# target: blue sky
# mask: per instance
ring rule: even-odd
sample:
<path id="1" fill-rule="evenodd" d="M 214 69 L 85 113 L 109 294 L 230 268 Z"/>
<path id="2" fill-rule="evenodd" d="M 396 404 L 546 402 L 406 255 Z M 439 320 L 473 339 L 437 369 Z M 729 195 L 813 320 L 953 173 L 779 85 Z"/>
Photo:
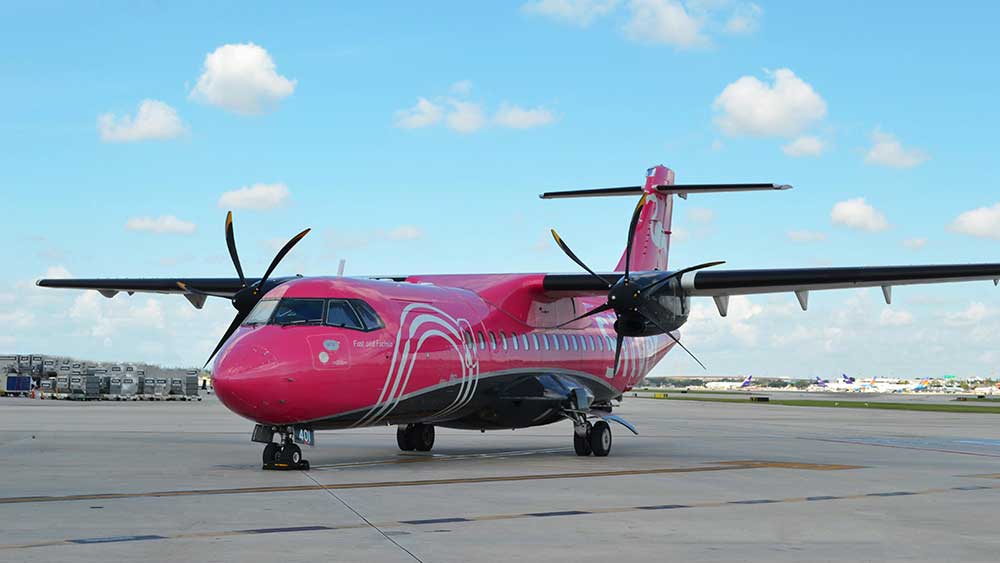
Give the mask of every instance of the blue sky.
<path id="1" fill-rule="evenodd" d="M 991 69 L 1000 44 L 992 27 L 999 9 L 987 2 L 952 10 L 906 2 L 836 3 L 640 0 L 536 2 L 346 3 L 253 4 L 131 2 L 94 7 L 74 2 L 0 7 L 0 183 L 5 211 L 7 274 L 0 284 L 0 351 L 71 353 L 86 357 L 192 364 L 201 362 L 233 314 L 223 301 L 197 312 L 181 298 L 135 296 L 111 300 L 75 293 L 36 290 L 30 282 L 49 273 L 83 276 L 232 276 L 222 232 L 226 208 L 234 207 L 239 247 L 247 272 L 262 272 L 278 244 L 306 226 L 315 228 L 280 267 L 283 273 L 328 274 L 346 257 L 348 274 L 538 271 L 574 271 L 546 234 L 553 225 L 593 267 L 611 268 L 621 252 L 631 200 L 539 201 L 541 190 L 639 184 L 646 166 L 662 163 L 676 170 L 678 182 L 776 182 L 794 184 L 792 192 L 694 197 L 676 206 L 672 266 L 727 259 L 727 268 L 980 262 L 1000 259 L 1000 197 L 992 168 L 1000 115 L 995 109 L 1000 80 Z M 742 300 L 721 320 L 709 302 L 699 302 L 684 336 L 714 373 L 776 375 L 994 375 L 999 358 L 993 336 L 1000 328 L 1000 295 L 989 282 L 897 289 L 892 309 L 882 305 L 877 290 L 817 293 L 803 314 L 791 294 Z M 688 358 L 672 354 L 655 373 L 692 374 L 700 370 Z"/>

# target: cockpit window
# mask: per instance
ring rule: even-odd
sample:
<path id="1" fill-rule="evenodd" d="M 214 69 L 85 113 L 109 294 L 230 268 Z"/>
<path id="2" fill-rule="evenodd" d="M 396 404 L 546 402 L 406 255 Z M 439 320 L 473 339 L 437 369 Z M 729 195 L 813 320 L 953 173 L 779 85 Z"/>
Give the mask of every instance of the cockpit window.
<path id="1" fill-rule="evenodd" d="M 369 331 L 384 327 L 384 323 L 371 306 L 365 302 L 360 300 L 351 300 L 352 305 L 361 318 L 366 330 Z"/>
<path id="2" fill-rule="evenodd" d="M 323 307 L 324 301 L 320 299 L 282 299 L 278 303 L 271 320 L 272 324 L 284 325 L 301 324 L 320 324 L 323 320 Z"/>
<path id="3" fill-rule="evenodd" d="M 327 314 L 326 323 L 327 325 L 358 330 L 365 330 L 357 314 L 351 304 L 345 300 L 329 300 L 327 307 Z"/>
<path id="4" fill-rule="evenodd" d="M 274 299 L 266 299 L 258 302 L 247 317 L 242 324 L 246 325 L 263 324 L 268 322 L 278 303 L 278 301 Z"/>

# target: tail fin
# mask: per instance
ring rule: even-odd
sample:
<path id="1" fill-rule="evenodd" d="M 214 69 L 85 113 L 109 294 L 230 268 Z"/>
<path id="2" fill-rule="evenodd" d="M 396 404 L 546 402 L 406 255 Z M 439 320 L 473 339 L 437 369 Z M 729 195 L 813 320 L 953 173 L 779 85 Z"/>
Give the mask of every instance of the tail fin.
<path id="1" fill-rule="evenodd" d="M 647 170 L 643 193 L 648 194 L 645 206 L 641 213 L 635 233 L 630 268 L 636 271 L 667 269 L 672 219 L 673 193 L 663 193 L 655 188 L 674 184 L 674 172 L 663 165 L 657 165 Z M 624 251 L 614 271 L 625 271 L 625 256 Z"/>
<path id="2" fill-rule="evenodd" d="M 739 387 L 743 388 L 751 386 L 752 382 L 752 375 L 748 375 L 743 381 Z"/>

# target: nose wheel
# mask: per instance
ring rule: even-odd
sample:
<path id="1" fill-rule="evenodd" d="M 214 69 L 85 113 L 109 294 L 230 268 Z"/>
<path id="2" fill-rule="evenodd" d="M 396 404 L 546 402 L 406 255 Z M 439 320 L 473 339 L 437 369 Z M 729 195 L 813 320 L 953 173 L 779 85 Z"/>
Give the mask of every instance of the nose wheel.
<path id="1" fill-rule="evenodd" d="M 426 452 L 430 451 L 433 447 L 435 439 L 435 430 L 433 424 L 417 423 L 415 424 L 401 425 L 397 427 L 397 444 L 402 451 L 419 451 Z"/>
<path id="2" fill-rule="evenodd" d="M 596 457 L 604 457 L 609 455 L 612 443 L 612 436 L 609 424 L 605 420 L 600 420 L 593 424 L 588 421 L 580 423 L 575 423 L 573 439 L 575 453 L 579 456 L 585 457 L 592 454 Z"/>
<path id="3" fill-rule="evenodd" d="M 291 436 L 284 436 L 281 444 L 273 442 L 268 443 L 263 450 L 262 459 L 262 469 L 267 470 L 308 470 L 310 467 L 309 461 L 302 459 L 302 452 L 300 447 L 292 441 Z"/>

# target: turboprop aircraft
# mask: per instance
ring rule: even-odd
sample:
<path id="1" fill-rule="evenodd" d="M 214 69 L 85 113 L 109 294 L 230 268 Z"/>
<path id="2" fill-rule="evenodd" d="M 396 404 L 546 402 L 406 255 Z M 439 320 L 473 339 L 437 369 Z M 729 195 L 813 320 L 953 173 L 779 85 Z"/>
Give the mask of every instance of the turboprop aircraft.
<path id="1" fill-rule="evenodd" d="M 256 423 L 251 440 L 264 444 L 263 467 L 308 469 L 298 443 L 314 445 L 314 431 L 396 424 L 398 446 L 403 450 L 431 451 L 437 426 L 478 430 L 515 429 L 571 420 L 576 454 L 606 456 L 612 448 L 611 421 L 636 431 L 632 425 L 612 413 L 618 401 L 675 346 L 684 349 L 678 330 L 688 319 L 691 297 L 711 297 L 723 318 L 731 295 L 792 292 L 805 311 L 810 290 L 880 286 L 888 304 L 894 285 L 1000 279 L 1000 264 L 780 269 L 720 270 L 718 261 L 672 270 L 667 264 L 674 199 L 710 193 L 789 189 L 777 184 L 675 184 L 673 170 L 657 165 L 647 171 L 644 185 L 543 193 L 542 199 L 619 196 L 639 197 L 628 228 L 625 250 L 613 272 L 598 272 L 587 266 L 553 230 L 554 241 L 586 274 L 527 273 L 523 274 L 413 275 L 394 277 L 270 277 L 278 263 L 309 230 L 297 234 L 277 254 L 261 278 L 246 278 L 237 253 L 231 212 L 226 219 L 226 241 L 238 278 L 44 279 L 37 282 L 42 287 L 98 290 L 104 297 L 141 292 L 180 294 L 199 309 L 210 296 L 229 299 L 238 312 L 208 360 L 214 357 L 213 382 L 218 397 L 230 410 Z"/>

